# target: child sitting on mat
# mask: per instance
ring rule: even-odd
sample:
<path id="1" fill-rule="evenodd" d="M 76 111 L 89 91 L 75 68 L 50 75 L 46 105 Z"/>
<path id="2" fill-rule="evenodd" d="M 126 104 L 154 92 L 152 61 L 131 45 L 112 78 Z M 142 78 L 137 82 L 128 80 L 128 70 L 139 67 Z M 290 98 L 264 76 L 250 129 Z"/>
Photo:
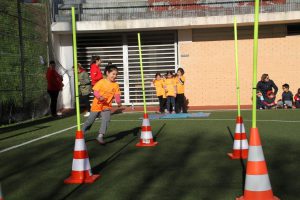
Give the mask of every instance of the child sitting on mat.
<path id="1" fill-rule="evenodd" d="M 293 104 L 293 95 L 289 89 L 289 84 L 286 83 L 282 85 L 283 92 L 282 95 L 282 99 L 278 100 L 278 104 L 277 102 L 279 108 L 283 108 L 287 109 L 288 108 L 292 108 Z"/>
<path id="2" fill-rule="evenodd" d="M 269 109 L 276 108 L 275 97 L 276 99 L 274 92 L 272 91 L 268 91 L 265 98 L 264 97 L 263 103 L 265 106 L 265 108 Z"/>
<path id="3" fill-rule="evenodd" d="M 93 86 L 94 96 L 95 96 L 93 101 L 90 114 L 88 118 L 85 122 L 82 129 L 84 133 L 91 127 L 100 112 L 101 114 L 102 121 L 101 126 L 99 130 L 99 134 L 96 139 L 100 144 L 105 144 L 103 137 L 107 131 L 111 115 L 112 102 L 114 98 L 119 108 L 121 105 L 120 92 L 119 85 L 116 81 L 118 70 L 115 65 L 111 65 L 107 66 L 105 70 L 106 78 L 99 81 Z"/>

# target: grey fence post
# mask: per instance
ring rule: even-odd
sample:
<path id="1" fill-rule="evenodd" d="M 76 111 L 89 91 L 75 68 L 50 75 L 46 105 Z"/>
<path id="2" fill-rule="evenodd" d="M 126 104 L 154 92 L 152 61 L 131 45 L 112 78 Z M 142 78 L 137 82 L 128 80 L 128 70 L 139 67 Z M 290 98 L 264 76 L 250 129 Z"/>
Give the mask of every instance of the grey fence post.
<path id="1" fill-rule="evenodd" d="M 22 107 L 25 108 L 26 93 L 25 88 L 25 77 L 24 70 L 25 66 L 24 59 L 24 50 L 23 35 L 22 26 L 23 28 L 22 19 L 21 2 L 21 0 L 17 0 L 17 5 L 18 17 L 19 41 L 20 54 L 20 58 L 21 70 L 20 69 L 21 82 L 22 100 Z"/>

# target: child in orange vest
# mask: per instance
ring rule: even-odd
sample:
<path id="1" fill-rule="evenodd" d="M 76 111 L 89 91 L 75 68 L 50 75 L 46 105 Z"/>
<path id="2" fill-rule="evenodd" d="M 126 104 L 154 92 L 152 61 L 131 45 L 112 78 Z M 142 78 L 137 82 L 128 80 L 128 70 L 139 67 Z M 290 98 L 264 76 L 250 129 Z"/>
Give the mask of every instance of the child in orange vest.
<path id="1" fill-rule="evenodd" d="M 166 93 L 167 101 L 167 109 L 169 113 L 175 113 L 175 100 L 177 92 L 177 89 L 175 80 L 171 71 L 168 71 L 166 75 L 166 80 L 164 82 L 164 88 Z"/>
<path id="2" fill-rule="evenodd" d="M 160 107 L 159 109 L 160 113 L 164 113 L 165 105 L 166 101 L 166 97 L 164 87 L 164 80 L 162 78 L 160 73 L 156 73 L 155 78 L 153 81 L 153 85 L 155 86 L 156 90 L 156 94 L 159 100 L 159 107 Z"/>
<path id="3" fill-rule="evenodd" d="M 105 70 L 106 78 L 99 81 L 93 86 L 94 96 L 95 96 L 93 101 L 90 114 L 88 118 L 85 122 L 82 129 L 84 133 L 91 127 L 100 112 L 101 114 L 102 121 L 101 126 L 99 130 L 99 134 L 96 139 L 100 144 L 105 144 L 103 137 L 107 130 L 111 116 L 112 102 L 114 98 L 119 107 L 121 106 L 120 92 L 119 85 L 116 81 L 118 70 L 115 65 L 111 65 L 107 66 Z"/>

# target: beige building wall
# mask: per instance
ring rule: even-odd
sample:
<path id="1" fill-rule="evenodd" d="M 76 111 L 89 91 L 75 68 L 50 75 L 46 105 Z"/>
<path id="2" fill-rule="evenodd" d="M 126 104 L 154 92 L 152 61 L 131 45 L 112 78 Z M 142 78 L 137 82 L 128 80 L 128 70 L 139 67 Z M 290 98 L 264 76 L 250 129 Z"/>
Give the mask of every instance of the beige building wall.
<path id="1" fill-rule="evenodd" d="M 190 106 L 234 105 L 236 105 L 236 86 L 234 56 L 234 51 L 233 28 L 214 28 L 210 29 L 200 29 L 178 30 L 179 65 L 185 69 L 186 73 L 186 89 L 185 93 L 190 102 Z M 281 85 L 285 83 L 290 84 L 290 88 L 293 94 L 300 88 L 300 35 L 287 36 L 287 32 L 286 25 L 271 25 L 260 27 L 260 31 L 258 64 L 258 82 L 262 73 L 268 73 L 271 79 L 275 82 L 279 89 L 277 99 L 281 98 L 282 89 Z M 251 99 L 252 91 L 252 84 L 253 27 L 238 27 L 238 35 L 239 39 L 238 44 L 241 97 L 241 105 L 252 105 Z"/>

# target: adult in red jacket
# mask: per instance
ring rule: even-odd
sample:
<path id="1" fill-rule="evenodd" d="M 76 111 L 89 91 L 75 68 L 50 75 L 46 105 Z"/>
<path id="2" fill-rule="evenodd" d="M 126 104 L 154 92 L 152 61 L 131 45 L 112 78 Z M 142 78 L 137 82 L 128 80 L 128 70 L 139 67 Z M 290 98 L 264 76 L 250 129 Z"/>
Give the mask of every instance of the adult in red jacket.
<path id="1" fill-rule="evenodd" d="M 101 62 L 100 56 L 92 56 L 91 66 L 90 68 L 91 84 L 93 86 L 100 80 L 103 78 L 103 75 L 100 68 Z"/>
<path id="2" fill-rule="evenodd" d="M 52 116 L 55 117 L 57 116 L 57 100 L 59 92 L 60 91 L 61 91 L 63 87 L 63 83 L 62 82 L 63 80 L 61 75 L 59 75 L 55 68 L 56 68 L 55 62 L 54 61 L 50 61 L 48 70 L 47 71 L 46 75 L 48 87 L 47 88 L 48 94 L 50 95 L 51 101 L 50 107 Z"/>

